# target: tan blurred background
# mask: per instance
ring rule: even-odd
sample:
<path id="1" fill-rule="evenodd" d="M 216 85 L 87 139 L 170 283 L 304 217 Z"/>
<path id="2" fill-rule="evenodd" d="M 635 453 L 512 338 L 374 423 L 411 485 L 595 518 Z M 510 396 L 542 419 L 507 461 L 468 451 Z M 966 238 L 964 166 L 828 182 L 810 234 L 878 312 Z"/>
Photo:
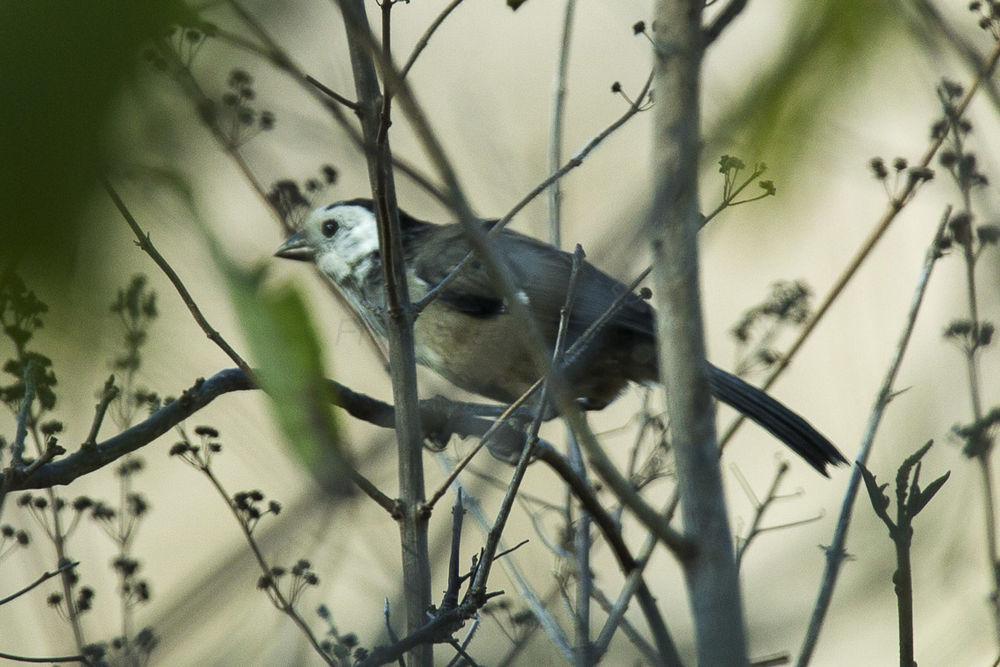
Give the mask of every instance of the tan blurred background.
<path id="1" fill-rule="evenodd" d="M 729 327 L 778 280 L 802 279 L 823 295 L 886 208 L 886 195 L 865 167 L 872 156 L 918 158 L 927 147 L 930 123 L 940 114 L 933 88 L 942 75 L 967 84 L 972 78 L 966 62 L 922 38 L 901 2 L 877 10 L 862 1 L 784 2 L 757 0 L 723 36 L 705 60 L 703 105 L 709 149 L 703 157 L 702 208 L 714 208 L 722 186 L 715 162 L 723 152 L 766 162 L 778 196 L 725 212 L 702 233 L 703 289 L 710 357 L 727 368 L 737 355 Z M 131 76 L 113 105 L 110 135 L 128 156 L 117 181 L 125 199 L 218 328 L 241 351 L 247 346 L 200 227 L 211 229 L 239 265 L 268 265 L 270 285 L 301 285 L 326 340 L 327 372 L 351 388 L 388 400 L 389 384 L 358 329 L 305 267 L 271 260 L 282 234 L 228 157 L 220 151 L 177 86 L 160 74 Z M 950 469 L 951 480 L 917 521 L 914 545 L 916 655 L 922 665 L 987 665 L 994 660 L 978 471 L 948 434 L 952 424 L 971 421 L 962 355 L 940 337 L 946 323 L 965 316 L 963 263 L 950 255 L 938 264 L 897 387 L 908 388 L 889 408 L 868 467 L 888 481 L 903 458 L 932 437 L 938 443 L 923 461 L 927 480 Z M 479 213 L 500 216 L 548 173 L 546 149 L 563 2 L 532 0 L 513 13 L 499 0 L 466 0 L 443 25 L 410 76 Z M 153 505 L 134 548 L 154 591 L 151 604 L 138 610 L 137 625 L 152 625 L 161 639 L 153 665 L 284 665 L 317 663 L 294 628 L 254 587 L 258 573 L 236 525 L 203 477 L 166 454 L 174 438 L 167 435 L 140 452 L 148 467 L 135 483 Z M 266 401 L 257 392 L 223 396 L 187 423 L 216 425 L 226 449 L 213 467 L 231 491 L 256 488 L 283 502 L 287 512 L 262 524 L 264 551 L 278 563 L 309 557 L 322 581 L 300 604 L 305 616 L 320 627 L 312 609 L 325 602 L 342 632 L 356 632 L 367 647 L 384 641 L 383 599 L 398 600 L 399 566 L 398 531 L 383 511 L 362 497 L 330 506 L 281 440 Z M 202 335 L 165 279 L 133 244 L 129 231 L 103 195 L 93 195 L 70 281 L 47 283 L 39 265 L 39 295 L 53 305 L 37 346 L 52 355 L 58 375 L 65 445 L 82 441 L 120 336 L 105 306 L 135 272 L 148 273 L 161 307 L 140 375 L 141 384 L 168 395 L 232 364 Z M 925 251 L 945 204 L 959 201 L 954 185 L 941 175 L 908 206 L 772 392 L 806 416 L 852 458 L 901 329 Z M 803 494 L 776 507 L 767 524 L 823 516 L 811 524 L 761 536 L 744 559 L 743 582 L 752 656 L 798 651 L 813 603 L 849 471 L 837 469 L 827 481 L 794 458 L 783 488 Z M 322 163 L 335 165 L 341 178 L 316 204 L 367 194 L 365 163 L 313 98 L 255 57 L 209 39 L 194 61 L 194 75 L 215 96 L 236 65 L 253 74 L 260 107 L 274 110 L 277 126 L 240 150 L 261 182 L 312 177 Z M 645 247 L 636 237 L 649 178 L 651 113 L 637 116 L 564 181 L 564 242 L 583 244 L 592 262 L 626 280 L 645 266 Z M 570 155 L 626 109 L 624 101 L 609 92 L 613 80 L 634 94 L 650 68 L 649 42 L 630 33 L 634 21 L 651 18 L 652 2 L 579 0 L 569 72 L 565 154 Z M 855 559 L 845 565 L 813 665 L 885 665 L 897 661 L 893 547 L 865 497 L 859 497 L 848 549 Z M 340 16 L 328 2 L 251 3 L 247 5 L 307 72 L 350 97 L 353 89 Z M 48 585 L 0 610 L 0 650 L 31 656 L 73 652 L 70 629 L 44 603 Z M 120 632 L 110 543 L 94 525 L 82 525 L 69 545 L 84 581 L 98 592 L 94 610 L 83 617 L 89 640 L 104 640 Z M 805 46 L 802 79 L 775 107 L 744 105 L 822 11 L 837 11 L 835 24 L 853 32 L 834 48 L 820 40 Z M 680 569 L 661 549 L 648 569 L 650 583 L 683 655 L 692 655 L 689 615 Z M 396 483 L 390 433 L 344 417 L 340 421 L 368 476 L 391 495 Z M 52 548 L 24 513 L 9 502 L 2 519 L 33 532 L 34 545 L 0 565 L 0 593 L 14 590 L 54 563 Z M 781 446 L 755 426 L 742 429 L 724 459 L 764 493 Z M 509 541 L 532 540 L 513 557 L 540 592 L 548 589 L 559 564 L 520 511 L 504 533 Z M 994 146 L 1000 145 L 997 107 L 984 93 L 971 106 L 972 145 L 987 176 L 1000 181 Z M 635 390 L 591 420 L 598 431 L 631 425 L 606 437 L 608 449 L 624 467 L 641 393 Z M 425 0 L 394 9 L 395 47 L 400 61 L 445 2 Z M 1000 253 L 993 249 L 979 266 L 981 317 L 996 320 L 1000 311 Z M 510 644 L 486 618 L 470 652 L 485 665 L 495 663 Z M 446 214 L 405 178 L 399 178 L 400 204 L 414 215 L 443 222 Z M 115 498 L 117 482 L 110 468 L 79 480 L 60 494 Z M 993 46 L 962 6 L 938 3 L 952 25 L 984 53 Z M 440 510 L 432 522 L 435 597 L 443 588 L 448 521 Z M 986 406 L 1000 402 L 1000 352 L 985 351 L 981 368 Z M 404 119 L 398 116 L 392 130 L 394 152 L 423 167 L 427 164 Z M 560 504 L 564 496 L 551 473 L 536 465 L 528 472 L 526 490 Z M 597 547 L 596 584 L 614 598 L 622 579 L 606 549 Z M 726 475 L 734 528 L 745 529 L 753 509 L 731 473 Z M 543 238 L 547 232 L 543 197 L 517 217 L 514 228 Z M 559 664 L 558 654 L 539 631 L 522 658 L 525 664 Z M 192 190 L 196 216 L 168 185 L 149 174 L 160 169 L 180 175 Z M 977 192 L 976 210 L 996 221 L 1000 202 L 995 184 Z M 222 5 L 210 3 L 202 17 L 238 32 L 247 31 Z M 616 637 L 606 664 L 633 664 L 638 656 L 624 637 Z M 471 477 L 466 482 L 493 516 L 500 493 Z M 746 127 L 768 127 L 771 141 L 755 146 L 747 142 Z M 469 520 L 464 545 L 470 556 L 483 539 Z M 424 373 L 423 396 L 448 390 L 442 382 Z M 507 589 L 515 609 L 523 606 L 498 568 L 494 587 Z M 429 489 L 443 477 L 436 461 L 426 457 Z M 668 496 L 672 484 L 660 482 L 648 494 L 657 504 Z M 477 466 L 506 479 L 507 470 L 482 457 Z M 562 427 L 549 424 L 542 435 L 561 442 Z M 643 535 L 629 523 L 625 536 L 638 546 Z M 642 616 L 633 608 L 628 617 L 643 629 Z M 552 612 L 567 620 L 558 600 Z"/>

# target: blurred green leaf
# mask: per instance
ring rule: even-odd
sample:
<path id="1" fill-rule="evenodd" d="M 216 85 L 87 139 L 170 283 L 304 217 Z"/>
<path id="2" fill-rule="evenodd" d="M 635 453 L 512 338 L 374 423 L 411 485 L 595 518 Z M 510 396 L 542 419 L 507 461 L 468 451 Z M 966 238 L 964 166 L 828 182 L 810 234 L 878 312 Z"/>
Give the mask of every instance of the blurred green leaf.
<path id="1" fill-rule="evenodd" d="M 896 45 L 906 36 L 908 25 L 900 16 L 900 7 L 894 2 L 869 2 L 865 0 L 810 0 L 798 3 L 798 12 L 792 21 L 787 44 L 780 49 L 778 58 L 748 84 L 744 96 L 727 110 L 710 134 L 706 155 L 732 149 L 735 142 L 750 155 L 767 155 L 769 161 L 786 169 L 812 133 L 821 127 L 822 109 L 843 103 L 875 61 Z"/>
<path id="2" fill-rule="evenodd" d="M 344 494 L 354 489 L 345 469 L 347 463 L 337 424 L 326 398 L 328 394 L 320 344 L 304 301 L 299 293 L 291 286 L 268 291 L 262 288 L 263 270 L 241 270 L 216 249 L 214 254 L 223 270 L 253 358 L 257 363 L 256 372 L 259 383 L 271 399 L 277 421 L 297 458 L 330 493 Z"/>
<path id="3" fill-rule="evenodd" d="M 34 272 L 28 279 L 65 279 L 80 260 L 76 248 L 82 234 L 94 232 L 83 228 L 82 215 L 95 184 L 95 172 L 112 159 L 102 142 L 103 133 L 114 119 L 115 101 L 121 87 L 135 71 L 141 47 L 151 39 L 166 33 L 171 25 L 203 25 L 196 14 L 180 0 L 159 0 L 155 2 L 62 2 L 54 0 L 32 0 L 28 2 L 4 2 L 0 7 L 0 87 L 5 103 L 0 106 L 0 190 L 0 262 L 6 268 L 15 263 L 22 272 Z"/>

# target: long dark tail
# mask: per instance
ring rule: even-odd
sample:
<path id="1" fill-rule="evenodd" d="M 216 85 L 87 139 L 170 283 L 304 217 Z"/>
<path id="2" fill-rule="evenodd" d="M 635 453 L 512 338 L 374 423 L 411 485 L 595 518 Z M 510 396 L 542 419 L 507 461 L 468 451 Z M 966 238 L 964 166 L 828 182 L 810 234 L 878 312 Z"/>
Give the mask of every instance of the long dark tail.
<path id="1" fill-rule="evenodd" d="M 710 383 L 713 394 L 721 401 L 731 406 L 767 430 L 798 454 L 823 475 L 827 475 L 826 464 L 839 465 L 848 462 L 835 446 L 800 416 L 772 397 L 734 375 L 710 365 Z"/>

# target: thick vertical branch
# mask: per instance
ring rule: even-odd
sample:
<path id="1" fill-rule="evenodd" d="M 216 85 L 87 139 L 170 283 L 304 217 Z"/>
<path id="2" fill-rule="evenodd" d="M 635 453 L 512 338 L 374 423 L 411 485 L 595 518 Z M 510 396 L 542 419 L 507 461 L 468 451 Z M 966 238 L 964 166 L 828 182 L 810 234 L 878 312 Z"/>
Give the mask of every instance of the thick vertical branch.
<path id="1" fill-rule="evenodd" d="M 399 220 L 392 170 L 392 155 L 388 139 L 389 106 L 380 90 L 371 50 L 362 35 L 367 35 L 368 25 L 363 0 L 343 0 L 340 4 L 344 17 L 357 96 L 358 111 L 366 143 L 376 146 L 374 153 L 366 153 L 370 182 L 376 207 L 379 236 L 387 294 L 386 324 L 395 410 L 395 427 L 397 439 L 401 537 L 404 593 L 406 601 L 407 633 L 413 633 L 426 622 L 425 612 L 431 603 L 431 574 L 428 551 L 428 530 L 426 513 L 422 511 L 424 500 L 424 483 L 422 459 L 422 440 L 416 380 L 412 311 L 406 281 Z M 412 653 L 414 664 L 432 665 L 432 649 L 430 644 L 415 648 Z M 387 26 L 391 3 L 385 3 L 383 25 Z M 387 33 L 382 39 L 387 46 L 390 38 Z"/>
<path id="2" fill-rule="evenodd" d="M 698 278 L 697 232 L 700 224 L 697 187 L 699 140 L 699 78 L 702 53 L 701 0 L 658 0 L 656 13 L 655 60 L 657 103 L 655 107 L 653 173 L 656 177 L 649 229 L 653 256 L 661 375 L 668 394 L 667 402 L 675 446 L 679 490 L 685 531 L 697 553 L 683 562 L 695 626 L 698 663 L 706 665 L 743 665 L 747 663 L 745 634 L 739 585 L 722 484 L 714 422 L 714 409 L 707 377 Z"/>

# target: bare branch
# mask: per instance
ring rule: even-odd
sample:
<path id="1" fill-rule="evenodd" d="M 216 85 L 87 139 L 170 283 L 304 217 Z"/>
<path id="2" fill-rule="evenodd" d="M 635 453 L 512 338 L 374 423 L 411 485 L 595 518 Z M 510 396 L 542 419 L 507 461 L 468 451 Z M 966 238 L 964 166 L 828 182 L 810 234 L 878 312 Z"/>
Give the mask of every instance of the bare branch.
<path id="1" fill-rule="evenodd" d="M 363 134 L 366 144 L 374 144 L 377 152 L 366 155 L 370 187 L 374 200 L 386 301 L 385 325 L 395 413 L 402 569 L 408 634 L 412 636 L 425 625 L 427 607 L 431 604 L 431 572 L 428 541 L 428 513 L 424 512 L 425 494 L 423 460 L 423 437 L 417 388 L 413 325 L 414 319 L 408 290 L 391 150 L 388 138 L 391 91 L 396 88 L 396 82 L 387 79 L 381 91 L 375 69 L 374 54 L 391 63 L 391 2 L 382 3 L 383 51 L 372 48 L 364 0 L 341 0 L 339 3 L 345 26 Z M 412 658 L 414 664 L 429 667 L 433 662 L 432 645 L 421 642 Z"/>
<path id="2" fill-rule="evenodd" d="M 411 54 L 404 65 L 400 70 L 400 78 L 405 79 L 410 70 L 413 66 L 420 55 L 427 46 L 431 38 L 437 30 L 454 10 L 464 1 L 462 0 L 452 0 L 441 12 L 435 19 L 417 42 Z"/>
<path id="3" fill-rule="evenodd" d="M 65 453 L 66 450 L 58 444 L 55 437 L 50 436 L 46 443 L 45 448 L 38 457 L 27 466 L 21 469 L 15 469 L 13 475 L 12 479 L 20 478 L 21 480 L 29 478 L 37 470 L 57 457 Z"/>
<path id="4" fill-rule="evenodd" d="M 309 75 L 305 75 L 305 80 L 329 98 L 346 107 L 354 111 L 358 111 L 358 104 L 341 95 L 326 85 Z"/>
<path id="5" fill-rule="evenodd" d="M 83 447 L 69 456 L 43 464 L 28 478 L 4 475 L 0 480 L 10 483 L 9 491 L 51 487 L 67 484 L 147 445 L 225 393 L 258 389 L 253 379 L 240 369 L 226 369 L 207 379 L 199 379 L 176 400 L 163 406 L 145 420 L 114 436 L 92 446 Z M 446 439 L 454 435 L 465 437 L 480 437 L 493 427 L 492 421 L 468 415 L 462 410 L 442 403 L 441 398 L 421 402 L 420 408 L 431 439 Z M 390 405 L 357 392 L 335 381 L 327 380 L 328 399 L 354 417 L 381 427 L 393 428 L 394 408 Z M 391 513 L 396 511 L 395 502 L 380 492 L 358 475 L 351 477 L 383 507 Z M 505 426 L 497 437 L 512 438 L 518 432 Z"/>
<path id="6" fill-rule="evenodd" d="M 647 95 L 652 84 L 652 73 L 636 98 L 625 113 L 592 139 L 568 161 L 528 193 L 491 228 L 489 235 L 497 234 L 527 205 L 552 185 L 574 169 L 582 165 L 587 156 L 609 136 L 642 110 L 642 103 Z M 455 280 L 460 272 L 471 260 L 474 252 L 470 251 L 457 265 L 413 307 L 419 313 L 437 298 L 443 290 Z"/>
<path id="7" fill-rule="evenodd" d="M 627 578 L 627 586 L 631 587 L 630 598 L 633 593 L 637 596 L 641 607 L 654 638 L 662 665 L 682 665 L 679 655 L 656 604 L 655 599 L 642 578 L 642 571 L 660 538 L 652 530 L 643 551 L 638 559 L 633 557 L 621 534 L 619 525 L 599 501 L 590 484 L 579 476 L 568 461 L 558 452 L 549 446 L 539 446 L 538 457 L 551 467 L 570 488 L 612 549 L 620 568 Z M 595 645 L 594 656 L 599 656 L 603 652 L 595 648 L 601 644 L 599 640 Z"/>
<path id="8" fill-rule="evenodd" d="M 764 392 L 770 388 L 787 367 L 834 303 L 854 277 L 858 270 L 907 203 L 912 200 L 918 185 L 916 179 L 909 179 L 900 194 L 891 200 L 888 208 L 872 230 L 860 248 L 810 317 L 789 349 L 780 358 L 761 387 Z M 955 108 L 957 114 L 962 115 L 985 80 L 990 77 L 1000 58 L 1000 42 L 988 58 L 983 69 Z M 943 134 L 934 138 L 918 164 L 918 168 L 926 169 L 937 153 L 945 138 Z M 724 448 L 745 420 L 742 415 L 735 419 L 720 439 L 720 448 Z"/>
<path id="9" fill-rule="evenodd" d="M 258 588 L 263 588 L 269 592 L 269 596 L 277 609 L 288 616 L 303 634 L 318 657 L 332 667 L 339 665 L 339 661 L 324 651 L 312 630 L 296 609 L 294 603 L 294 598 L 285 595 L 272 573 L 272 568 L 264 557 L 258 544 L 252 533 L 252 527 L 242 516 L 236 504 L 215 474 L 206 460 L 197 456 L 193 463 L 194 467 L 204 474 L 225 503 L 237 522 L 251 551 L 261 570 L 263 586 L 258 583 Z"/>
<path id="10" fill-rule="evenodd" d="M 52 664 L 68 662 L 77 662 L 86 664 L 88 661 L 86 657 L 82 655 L 65 656 L 57 657 L 35 657 L 23 656 L 0 652 L 0 658 L 17 662 L 34 663 L 45 663 Z"/>
<path id="11" fill-rule="evenodd" d="M 457 606 L 461 579 L 459 571 L 460 565 L 462 528 L 465 511 L 462 501 L 462 490 L 460 486 L 456 491 L 455 503 L 452 510 L 453 521 L 452 526 L 452 539 L 448 573 L 448 583 L 442 606 L 446 608 Z"/>
<path id="12" fill-rule="evenodd" d="M 119 394 L 119 390 L 114 383 L 115 378 L 111 374 L 105 384 L 99 401 L 95 408 L 95 415 L 88 435 L 83 446 L 95 444 L 109 405 Z"/>
<path id="13" fill-rule="evenodd" d="M 952 208 L 948 207 L 935 231 L 934 237 L 926 254 L 900 339 L 874 403 L 856 460 L 860 464 L 853 469 L 831 544 L 826 549 L 826 564 L 820 588 L 803 644 L 796 664 L 800 667 L 807 665 L 815 649 L 826 614 L 829 608 L 842 563 L 846 556 L 845 546 L 854 506 L 862 475 L 862 466 L 867 463 L 879 425 L 893 393 L 893 386 L 907 349 L 933 268 L 940 255 L 939 243 L 951 214 Z"/>
<path id="14" fill-rule="evenodd" d="M 706 48 L 714 42 L 721 34 L 739 15 L 747 6 L 749 0 L 730 0 L 727 4 L 703 31 L 703 36 L 704 44 Z"/>
<path id="15" fill-rule="evenodd" d="M 6 597 L 0 599 L 0 607 L 29 592 L 49 579 L 59 575 L 62 573 L 79 565 L 78 561 L 72 562 L 67 562 L 57 569 L 52 571 L 46 571 L 33 582 L 27 586 Z"/>
<path id="16" fill-rule="evenodd" d="M 536 620 L 560 654 L 569 662 L 573 657 L 573 652 L 568 639 L 556 620 L 548 610 L 547 601 L 548 597 L 542 598 L 534 591 L 524 574 L 513 559 L 502 559 L 501 565 L 520 596 L 528 606 Z M 492 525 L 477 499 L 466 491 L 463 491 L 463 503 L 483 533 L 487 533 Z M 451 471 L 451 461 L 441 452 L 436 458 L 445 471 Z M 461 481 L 457 480 L 455 484 L 461 486 Z"/>
<path id="17" fill-rule="evenodd" d="M 698 551 L 682 562 L 693 616 L 698 662 L 708 665 L 747 664 L 745 629 L 739 585 L 723 489 L 715 429 L 715 412 L 707 372 L 700 293 L 697 235 L 702 218 L 698 198 L 698 155 L 700 148 L 700 69 L 703 52 L 701 26 L 702 0 L 659 0 L 656 5 L 655 55 L 656 87 L 660 103 L 654 108 L 653 201 L 648 222 L 657 296 L 657 333 L 661 382 L 667 389 L 667 408 L 670 416 L 685 537 Z"/>
<path id="18" fill-rule="evenodd" d="M 556 172 L 562 164 L 563 127 L 564 123 L 566 92 L 566 82 L 568 70 L 573 20 L 577 0 L 566 0 L 562 25 L 562 33 L 557 68 L 554 83 L 552 117 L 549 148 L 549 172 Z M 549 223 L 550 228 L 549 241 L 556 248 L 561 248 L 561 181 L 555 180 L 548 191 Z"/>
<path id="19" fill-rule="evenodd" d="M 648 664 L 660 664 L 661 661 L 654 648 L 647 642 L 633 625 L 627 620 L 620 616 L 620 621 L 624 632 L 628 638 L 644 656 Z M 611 602 L 601 590 L 595 587 L 592 591 L 593 598 L 604 611 L 611 616 L 617 613 Z M 593 653 L 594 663 L 599 659 L 600 653 Z M 595 641 L 595 650 L 598 645 Z"/>
<path id="20" fill-rule="evenodd" d="M 782 460 L 778 466 L 771 484 L 763 501 L 758 501 L 747 485 L 748 495 L 754 505 L 754 515 L 749 529 L 745 537 L 741 539 L 736 552 L 736 568 L 740 569 L 744 555 L 755 538 L 769 529 L 760 527 L 761 522 L 767 510 L 774 501 L 780 498 L 778 494 L 778 488 L 783 478 L 790 468 L 787 461 Z"/>
<path id="21" fill-rule="evenodd" d="M 15 438 L 11 446 L 11 468 L 15 470 L 23 468 L 24 463 L 23 457 L 26 438 L 31 417 L 31 407 L 35 397 L 36 390 L 34 373 L 36 367 L 34 361 L 29 360 L 23 369 L 23 381 L 24 389 L 20 408 L 18 412 Z"/>
<path id="22" fill-rule="evenodd" d="M 151 240 L 149 234 L 144 232 L 119 195 L 107 179 L 102 177 L 102 184 L 114 204 L 136 237 L 138 246 L 145 251 L 167 277 L 175 288 L 195 320 L 206 336 L 222 350 L 239 368 L 252 375 L 250 367 L 244 360 L 228 343 L 221 334 L 211 326 L 176 272 L 166 259 L 158 252 Z"/>

